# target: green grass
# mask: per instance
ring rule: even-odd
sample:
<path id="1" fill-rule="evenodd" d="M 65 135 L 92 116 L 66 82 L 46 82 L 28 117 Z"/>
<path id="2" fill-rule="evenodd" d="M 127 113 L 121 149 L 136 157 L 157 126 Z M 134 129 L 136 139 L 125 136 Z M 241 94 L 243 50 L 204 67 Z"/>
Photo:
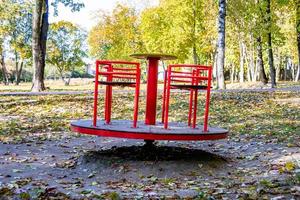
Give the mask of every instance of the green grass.
<path id="1" fill-rule="evenodd" d="M 69 86 L 65 86 L 63 82 L 60 80 L 47 80 L 45 81 L 45 85 L 47 88 L 46 92 L 47 91 L 92 91 L 94 88 L 94 82 L 93 84 L 94 79 L 84 79 L 78 78 L 76 79 L 72 79 Z M 20 85 L 16 85 L 12 84 L 6 85 L 1 84 L 0 87 L 0 92 L 29 92 L 31 89 L 32 83 L 29 82 L 25 83 L 21 82 Z M 227 88 L 230 89 L 239 89 L 256 88 L 260 88 L 262 87 L 267 88 L 270 86 L 263 86 L 260 82 L 256 82 L 234 83 L 232 84 L 228 82 L 227 84 Z M 288 87 L 299 86 L 300 82 L 282 81 L 280 83 L 279 81 L 277 87 L 279 88 Z M 146 84 L 141 84 L 141 90 L 145 90 L 146 88 Z M 163 84 L 161 81 L 157 88 L 162 89 L 163 89 Z"/>
<path id="2" fill-rule="evenodd" d="M 280 142 L 287 142 L 295 145 L 299 145 L 300 137 L 300 107 L 299 103 L 288 103 L 288 100 L 295 99 L 300 99 L 300 93 L 291 92 L 259 93 L 241 93 L 213 93 L 211 100 L 210 125 L 226 128 L 230 130 L 230 136 L 235 137 L 241 134 L 247 134 L 251 136 L 274 139 Z M 60 132 L 65 132 L 69 133 L 69 124 L 71 120 L 85 118 L 92 118 L 93 100 L 92 96 L 84 95 L 64 95 L 62 96 L 7 97 L 2 97 L 0 101 L 0 136 L 2 140 L 16 137 L 21 138 L 25 138 L 32 134 L 39 135 L 51 135 L 51 137 L 58 137 Z M 133 98 L 132 94 L 116 94 L 113 100 L 113 112 L 112 117 L 115 119 L 132 119 L 133 102 Z M 170 121 L 178 121 L 187 122 L 188 100 L 188 94 L 177 93 L 171 95 L 170 117 Z M 202 115 L 203 111 L 204 96 L 200 93 L 199 102 L 198 121 L 201 125 L 203 119 Z M 145 104 L 145 97 L 142 96 L 140 102 L 139 120 L 144 120 Z M 103 112 L 103 96 L 100 94 L 99 111 L 99 117 Z M 160 120 L 161 114 L 161 98 L 159 95 L 158 106 L 158 115 L 157 119 Z"/>

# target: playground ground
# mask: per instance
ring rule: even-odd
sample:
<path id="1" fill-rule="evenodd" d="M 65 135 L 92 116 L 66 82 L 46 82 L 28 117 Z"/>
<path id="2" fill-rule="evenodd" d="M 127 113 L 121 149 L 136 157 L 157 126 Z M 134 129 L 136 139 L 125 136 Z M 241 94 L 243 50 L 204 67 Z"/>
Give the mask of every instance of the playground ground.
<path id="1" fill-rule="evenodd" d="M 300 199 L 300 92 L 295 85 L 291 89 L 272 91 L 240 91 L 216 92 L 212 94 L 210 125 L 230 129 L 229 139 L 217 141 L 172 142 L 165 141 L 157 142 L 156 147 L 150 150 L 143 146 L 143 141 L 96 137 L 76 134 L 69 131 L 69 123 L 73 120 L 91 117 L 92 103 L 93 99 L 91 94 L 56 95 L 38 96 L 1 96 L 0 104 L 0 199 L 18 198 L 23 199 L 139 199 L 183 199 Z M 118 119 L 125 118 L 132 119 L 133 96 L 128 93 L 119 93 L 114 100 L 113 118 Z M 179 121 L 186 121 L 188 101 L 185 93 L 178 93 L 173 95 L 171 107 L 170 120 Z M 144 96 L 142 96 L 139 117 L 142 121 L 144 114 Z M 200 106 L 204 98 L 200 97 Z M 99 99 L 103 101 L 101 94 Z"/>

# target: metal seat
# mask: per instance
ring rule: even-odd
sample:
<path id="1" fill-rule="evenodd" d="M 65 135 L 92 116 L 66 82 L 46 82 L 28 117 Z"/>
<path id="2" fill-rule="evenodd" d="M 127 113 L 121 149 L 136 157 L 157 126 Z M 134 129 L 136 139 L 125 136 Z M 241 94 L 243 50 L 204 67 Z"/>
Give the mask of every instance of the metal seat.
<path id="1" fill-rule="evenodd" d="M 196 90 L 194 89 L 201 90 L 206 90 L 207 88 L 207 86 L 201 85 L 178 85 L 172 84 L 170 85 L 171 87 L 172 88 L 184 90 L 189 90 L 193 89 Z"/>
<path id="2" fill-rule="evenodd" d="M 190 100 L 188 122 L 188 126 L 191 126 L 192 128 L 196 128 L 197 108 L 197 102 L 198 90 L 206 90 L 206 100 L 205 107 L 204 120 L 203 131 L 206 132 L 208 131 L 208 116 L 209 110 L 210 94 L 212 75 L 212 66 L 193 65 L 181 64 L 177 64 L 175 65 L 169 65 L 167 70 L 165 72 L 164 89 L 163 93 L 162 118 L 162 123 L 164 123 L 164 128 L 167 129 L 168 127 L 169 102 L 170 98 L 170 89 L 179 89 L 186 90 L 190 91 Z"/>
<path id="3" fill-rule="evenodd" d="M 105 98 L 105 116 L 104 116 L 106 124 L 110 124 L 111 120 L 112 98 L 112 86 L 131 87 L 135 87 L 134 109 L 133 126 L 135 128 L 137 127 L 138 109 L 139 96 L 140 84 L 140 76 L 141 72 L 140 67 L 140 63 L 123 61 L 116 61 L 100 60 L 96 60 L 95 86 L 94 109 L 93 125 L 97 127 L 97 117 L 98 95 L 98 85 L 106 85 Z M 105 79 L 100 81 L 99 78 Z"/>

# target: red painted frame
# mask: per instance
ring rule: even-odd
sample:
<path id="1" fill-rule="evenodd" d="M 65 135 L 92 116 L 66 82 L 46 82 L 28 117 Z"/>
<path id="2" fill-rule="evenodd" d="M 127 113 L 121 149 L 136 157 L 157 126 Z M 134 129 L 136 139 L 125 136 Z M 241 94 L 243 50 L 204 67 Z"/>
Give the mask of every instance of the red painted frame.
<path id="1" fill-rule="evenodd" d="M 99 79 L 99 75 L 105 76 L 107 82 L 113 82 L 114 78 L 126 80 L 128 79 L 135 80 L 135 91 L 134 108 L 133 127 L 135 128 L 137 127 L 138 113 L 139 92 L 140 90 L 140 75 L 141 77 L 140 63 L 135 62 L 119 61 L 101 60 L 97 60 L 96 63 L 95 81 L 94 102 L 93 126 L 97 126 L 98 99 L 98 91 Z M 105 111 L 104 118 L 107 124 L 109 124 L 111 120 L 112 94 L 112 85 L 106 85 L 105 100 Z M 126 68 L 114 67 L 114 65 L 125 65 L 134 66 L 134 68 Z M 101 65 L 107 71 L 100 71 Z"/>
<path id="2" fill-rule="evenodd" d="M 175 65 L 169 65 L 167 70 L 165 72 L 165 78 L 163 94 L 162 118 L 162 123 L 164 123 L 164 128 L 167 129 L 168 127 L 169 104 L 170 98 L 170 90 L 174 88 L 171 86 L 171 82 L 189 83 L 191 85 L 199 85 L 203 81 L 207 81 L 206 96 L 203 131 L 208 133 L 208 120 L 210 100 L 210 95 L 212 75 L 212 66 L 193 65 L 185 64 L 177 64 Z M 198 94 L 198 89 L 190 89 L 189 111 L 188 118 L 188 126 L 192 126 L 192 128 L 196 128 L 197 109 L 198 99 L 197 100 Z M 173 68 L 190 68 L 191 72 L 172 71 Z M 206 71 L 207 72 L 207 76 L 201 74 Z"/>

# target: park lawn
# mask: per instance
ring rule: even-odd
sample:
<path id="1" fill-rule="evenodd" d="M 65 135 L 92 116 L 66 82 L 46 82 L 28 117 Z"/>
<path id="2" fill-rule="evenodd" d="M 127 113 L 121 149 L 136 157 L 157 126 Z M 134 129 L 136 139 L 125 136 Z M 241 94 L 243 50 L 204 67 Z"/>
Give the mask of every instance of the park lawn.
<path id="1" fill-rule="evenodd" d="M 94 86 L 93 81 L 93 79 L 72 79 L 69 86 L 65 86 L 64 83 L 60 80 L 46 80 L 45 83 L 46 88 L 47 86 L 47 91 L 80 91 L 93 90 Z M 0 85 L 0 92 L 28 92 L 31 90 L 32 84 L 31 82 L 22 82 L 18 85 L 13 84 L 5 85 Z"/>
<path id="2" fill-rule="evenodd" d="M 86 78 L 83 79 L 79 78 L 75 78 L 71 80 L 70 85 L 66 86 L 61 80 L 46 80 L 45 83 L 46 90 L 47 92 L 56 91 L 93 91 L 94 89 L 94 78 L 90 79 Z M 3 92 L 29 92 L 31 91 L 32 83 L 30 82 L 22 82 L 18 85 L 13 84 L 5 85 L 1 84 L 0 87 L 0 93 Z M 146 87 L 146 85 L 145 84 L 141 84 L 141 88 L 143 91 Z M 160 83 L 159 88 L 161 88 L 164 86 Z M 100 89 L 104 88 L 104 86 L 100 86 Z M 128 88 L 126 89 L 130 90 L 133 88 Z"/>
<path id="3" fill-rule="evenodd" d="M 241 92 L 233 93 L 227 92 L 225 93 L 213 93 L 211 100 L 210 125 L 225 128 L 230 130 L 230 137 L 238 137 L 239 133 L 264 139 L 268 139 L 286 143 L 293 146 L 300 145 L 300 92 Z M 35 135 L 56 137 L 60 136 L 55 132 L 69 132 L 69 125 L 72 120 L 79 119 L 87 119 L 92 117 L 92 111 L 93 99 L 92 95 L 63 95 L 59 96 L 12 96 L 2 97 L 0 101 L 0 130 L 1 140 L 22 139 L 26 139 L 28 135 Z M 113 102 L 113 112 L 112 117 L 115 119 L 131 119 L 133 107 L 133 93 L 115 94 Z M 186 122 L 187 118 L 188 102 L 188 95 L 183 93 L 171 94 L 170 121 L 175 121 Z M 140 103 L 139 120 L 143 120 L 145 108 L 145 96 L 141 96 Z M 202 116 L 204 99 L 204 95 L 200 95 L 198 124 L 202 122 Z M 161 95 L 159 95 L 158 106 L 158 120 L 160 120 L 161 100 Z M 100 101 L 98 105 L 103 105 L 103 95 L 100 94 Z M 103 107 L 99 106 L 99 116 L 103 111 Z"/>
<path id="4" fill-rule="evenodd" d="M 300 128 L 300 92 L 233 92 L 220 93 L 216 92 L 212 94 L 211 103 L 210 125 L 228 128 L 230 132 L 228 140 L 222 140 L 215 142 L 160 142 L 152 153 L 146 150 L 136 141 L 87 136 L 71 133 L 69 129 L 70 121 L 83 118 L 91 118 L 93 97 L 89 95 L 33 96 L 8 96 L 0 98 L 0 156 L 2 163 L 0 177 L 4 178 L 0 186 L 0 197 L 26 197 L 37 196 L 41 199 L 45 199 L 50 195 L 62 199 L 88 199 L 93 197 L 97 199 L 120 199 L 119 195 L 131 198 L 151 192 L 157 195 L 155 199 L 183 199 L 175 195 L 178 190 L 188 191 L 187 199 L 237 199 L 269 199 L 273 197 L 284 196 L 290 199 L 297 196 L 297 186 L 300 182 L 299 164 Z M 133 93 L 120 93 L 114 95 L 113 108 L 113 119 L 132 119 Z M 186 122 L 187 117 L 188 99 L 185 93 L 172 93 L 170 113 L 170 120 Z M 143 120 L 145 108 L 145 97 L 141 96 L 139 119 Z M 199 103 L 199 124 L 202 120 L 200 113 L 204 99 L 203 95 L 199 95 L 201 99 Z M 103 104 L 103 95 L 100 95 L 100 104 Z M 100 116 L 103 111 L 99 105 Z"/>
<path id="5" fill-rule="evenodd" d="M 78 78 L 73 78 L 70 83 L 71 84 L 67 86 L 60 80 L 45 80 L 45 85 L 47 89 L 46 91 L 48 92 L 55 91 L 93 91 L 94 89 L 94 79 L 92 78 L 82 78 L 84 79 Z M 31 90 L 32 83 L 30 82 L 22 82 L 18 85 L 13 84 L 5 85 L 1 84 L 0 87 L 0 93 L 3 92 L 30 92 Z M 232 83 L 228 82 L 227 81 L 227 86 L 226 84 L 227 89 L 253 89 L 270 88 L 270 85 L 264 85 L 259 82 Z M 279 81 L 277 87 L 279 88 L 292 87 L 296 86 L 300 86 L 300 82 L 283 81 Z M 160 79 L 158 86 L 158 89 L 163 89 L 163 83 Z M 144 81 L 141 85 L 141 90 L 146 90 L 146 85 Z M 134 89 L 132 88 L 125 88 L 128 90 Z M 100 90 L 101 89 L 105 88 L 102 86 L 100 86 Z"/>

